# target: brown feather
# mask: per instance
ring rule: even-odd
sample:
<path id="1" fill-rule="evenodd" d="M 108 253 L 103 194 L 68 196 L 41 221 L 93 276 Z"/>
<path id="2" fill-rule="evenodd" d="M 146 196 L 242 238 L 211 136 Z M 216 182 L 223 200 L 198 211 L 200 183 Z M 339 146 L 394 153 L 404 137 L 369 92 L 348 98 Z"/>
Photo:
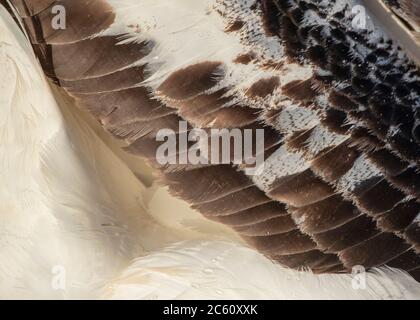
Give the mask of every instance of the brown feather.
<path id="1" fill-rule="evenodd" d="M 24 18 L 24 21 L 31 35 L 35 35 L 32 39 L 34 43 L 61 44 L 76 42 L 94 35 L 108 28 L 114 22 L 115 14 L 111 6 L 105 0 L 86 0 L 82 3 L 74 0 L 63 0 L 54 2 L 55 5 L 63 5 L 66 10 L 66 25 L 64 29 L 60 29 L 54 28 L 53 21 L 55 16 L 52 10 L 44 10 L 32 17 Z M 31 1 L 24 1 L 27 3 L 33 2 Z"/>
<path id="2" fill-rule="evenodd" d="M 392 260 L 395 259 L 409 250 L 410 246 L 403 239 L 399 238 L 391 233 L 381 233 L 376 236 L 357 245 L 341 252 L 339 255 L 345 266 L 349 268 L 356 265 L 361 265 L 367 268 L 383 265 Z"/>
<path id="3" fill-rule="evenodd" d="M 232 228 L 240 234 L 246 236 L 266 236 L 270 235 L 283 234 L 291 231 L 297 229 L 297 227 L 290 215 L 286 215 L 284 216 L 276 217 L 265 221 L 250 225 L 244 226 L 235 226 Z"/>
<path id="4" fill-rule="evenodd" d="M 157 89 L 157 94 L 170 99 L 183 100 L 194 97 L 215 86 L 222 72 L 222 63 L 218 62 L 202 62 L 177 71 L 171 74 Z"/>
<path id="5" fill-rule="evenodd" d="M 23 17 L 27 17 L 35 15 L 46 9 L 56 2 L 55 0 L 36 0 L 32 1 L 22 0 L 11 0 L 11 2 L 15 7 L 18 11 L 21 16 Z"/>
<path id="6" fill-rule="evenodd" d="M 252 237 L 244 236 L 243 238 L 251 245 L 262 252 L 272 255 L 288 255 L 302 253 L 316 249 L 316 244 L 309 238 L 311 237 L 301 234 L 298 230 L 294 230 L 287 233 L 275 235 L 261 236 Z"/>
<path id="7" fill-rule="evenodd" d="M 197 204 L 213 201 L 227 196 L 248 188 L 253 184 L 251 180 L 241 172 L 233 170 L 230 165 L 219 165 L 194 170 L 186 172 L 178 172 L 166 174 L 163 178 L 163 182 L 168 185 L 172 193 L 194 205 Z"/>
<path id="8" fill-rule="evenodd" d="M 252 186 L 235 193 L 227 195 L 219 199 L 201 204 L 192 206 L 192 207 L 200 212 L 205 215 L 214 215 L 218 216 L 222 215 L 229 215 L 258 206 L 264 204 L 271 202 L 272 200 L 267 197 L 263 192 L 256 187 Z"/>
<path id="9" fill-rule="evenodd" d="M 209 218 L 216 221 L 232 226 L 247 226 L 259 223 L 274 218 L 289 215 L 285 206 L 280 203 L 275 201 L 271 201 L 271 202 L 236 213 L 231 215 L 223 216 L 210 216 Z"/>
<path id="10" fill-rule="evenodd" d="M 379 217 L 377 220 L 378 225 L 382 230 L 390 232 L 401 232 L 411 224 L 416 217 L 420 212 L 420 204 L 413 200 L 409 200 L 411 201 L 401 203 L 396 206 L 392 209 Z"/>
<path id="11" fill-rule="evenodd" d="M 140 85 L 144 78 L 144 66 L 139 66 L 137 67 L 129 68 L 106 75 L 100 77 L 83 79 L 79 80 L 71 81 L 64 80 L 60 81 L 61 86 L 66 89 L 69 93 L 74 94 L 101 93 L 115 91 L 119 91 Z"/>
<path id="12" fill-rule="evenodd" d="M 330 268 L 339 266 L 339 270 L 343 272 L 344 268 L 336 255 L 326 255 L 325 253 L 318 250 L 313 250 L 307 252 L 289 255 L 281 255 L 273 256 L 272 259 L 290 268 L 297 269 L 304 269 L 311 268 L 315 273 L 319 270 L 326 270 Z"/>
<path id="13" fill-rule="evenodd" d="M 175 110 L 168 108 L 156 100 L 151 98 L 150 92 L 145 87 L 133 87 L 135 88 L 124 89 L 120 91 L 116 91 L 100 93 L 84 94 L 73 94 L 93 116 L 97 118 L 102 124 L 106 124 L 112 127 L 119 125 L 126 124 L 135 121 L 141 121 L 152 120 L 176 113 Z"/>
<path id="14" fill-rule="evenodd" d="M 360 243 L 377 235 L 380 231 L 377 229 L 376 224 L 372 219 L 364 215 L 363 215 L 335 229 L 330 230 L 323 233 L 315 234 L 312 237 L 314 240 L 323 251 L 330 253 L 338 253 L 344 250 Z"/>

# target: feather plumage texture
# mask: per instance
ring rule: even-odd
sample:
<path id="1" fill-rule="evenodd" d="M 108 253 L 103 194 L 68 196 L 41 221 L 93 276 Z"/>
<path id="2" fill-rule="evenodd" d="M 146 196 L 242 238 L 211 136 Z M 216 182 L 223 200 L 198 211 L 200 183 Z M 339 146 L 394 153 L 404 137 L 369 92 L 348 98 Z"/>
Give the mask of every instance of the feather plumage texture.
<path id="1" fill-rule="evenodd" d="M 386 3 L 409 24 L 412 29 L 417 32 L 420 32 L 420 3 L 415 0 L 385 0 Z"/>
<path id="2" fill-rule="evenodd" d="M 278 216 L 286 211 L 295 225 L 262 231 L 261 225 L 253 228 L 236 228 L 246 241 L 272 258 L 290 267 L 311 267 L 314 272 L 344 272 L 359 264 L 369 268 L 386 264 L 406 270 L 418 278 L 420 265 L 418 260 L 418 220 L 412 215 L 395 215 L 385 223 L 383 217 L 418 198 L 417 172 L 420 155 L 420 123 L 418 119 L 420 89 L 418 68 L 374 20 L 368 18 L 366 28 L 361 30 L 353 26 L 355 0 L 316 1 L 306 0 L 204 0 L 200 1 L 102 0 L 95 4 L 107 9 L 96 11 L 92 18 L 94 28 L 83 28 L 87 23 L 77 13 L 85 3 L 72 0 L 67 19 L 79 22 L 61 34 L 49 32 L 48 22 L 53 14 L 47 9 L 40 13 L 20 11 L 46 72 L 51 76 L 110 132 L 127 142 L 127 150 L 132 154 L 145 157 L 155 166 L 156 132 L 162 128 L 176 128 L 180 119 L 188 120 L 190 128 L 230 125 L 265 129 L 267 138 L 271 139 L 263 172 L 251 179 L 234 165 L 221 168 L 185 166 L 172 166 L 160 168 L 172 192 L 190 201 L 195 209 L 210 217 L 234 217 L 240 222 L 240 215 L 260 207 L 280 206 Z M 105 93 L 110 101 L 120 101 L 124 95 L 132 96 L 134 89 L 150 93 L 141 95 L 141 110 L 134 103 L 113 105 L 95 97 Z M 210 190 L 207 198 L 193 192 L 195 185 L 211 185 L 223 175 L 223 183 Z M 96 52 L 96 58 L 79 62 L 80 56 L 67 54 L 81 49 L 86 52 Z M 324 211 L 341 207 L 347 208 L 338 215 Z M 343 161 L 332 163 L 335 151 L 344 157 Z M 108 45 L 117 43 L 115 50 L 99 51 Z M 230 108 L 241 110 L 241 117 L 236 118 L 237 112 L 227 113 Z M 152 114 L 143 113 L 143 104 Z M 185 170 L 188 174 L 170 175 Z M 205 174 L 194 174 L 201 169 Z M 70 1 L 60 1 L 66 6 Z M 323 215 L 317 220 L 313 215 Z"/>
<path id="3" fill-rule="evenodd" d="M 170 197 L 167 191 L 153 187 L 146 189 L 122 161 L 115 156 L 90 127 L 62 90 L 49 86 L 28 41 L 2 6 L 0 6 L 0 145 L 0 175 L 2 183 L 0 187 L 0 299 L 75 299 L 98 298 L 103 290 L 115 276 L 128 267 L 132 260 L 176 242 L 195 239 L 222 240 L 240 243 L 236 236 L 226 228 L 206 220 Z M 168 208 L 159 205 L 172 201 Z M 148 210 L 158 212 L 152 217 Z M 170 220 L 176 216 L 176 223 Z"/>
<path id="4" fill-rule="evenodd" d="M 27 41 L 1 6 L 0 33 L 0 64 L 2 68 L 0 79 L 1 105 L 0 144 L 2 185 L 0 189 L 1 235 L 0 296 L 4 298 L 64 298 L 89 297 L 112 275 L 141 253 L 142 249 L 138 244 L 137 230 L 140 223 L 139 217 L 144 211 L 134 196 L 139 190 L 129 173 L 83 123 L 71 114 L 62 114 Z M 55 290 L 52 284 L 54 266 L 63 267 L 67 273 L 67 291 Z M 124 198 L 117 195 L 111 199 L 109 195 L 115 193 L 113 184 L 121 178 L 133 187 L 133 192 Z M 119 169 L 121 176 L 103 175 L 108 166 Z M 124 213 L 117 215 L 118 209 L 125 208 Z M 124 227 L 125 222 L 131 226 Z"/>
<path id="5" fill-rule="evenodd" d="M 368 275 L 365 290 L 352 290 L 352 275 L 333 275 L 329 274 L 316 276 L 306 271 L 297 272 L 272 263 L 253 250 L 232 243 L 220 242 L 203 242 L 193 242 L 179 243 L 159 252 L 154 253 L 146 257 L 137 259 L 104 291 L 103 298 L 114 299 L 181 299 L 258 299 L 279 299 L 283 300 L 304 299 L 314 299 L 314 291 L 316 299 L 345 300 L 360 299 L 418 299 L 416 291 L 406 290 L 412 285 L 412 280 L 407 275 L 394 270 L 375 270 Z M 396 277 L 401 282 L 395 282 Z"/>

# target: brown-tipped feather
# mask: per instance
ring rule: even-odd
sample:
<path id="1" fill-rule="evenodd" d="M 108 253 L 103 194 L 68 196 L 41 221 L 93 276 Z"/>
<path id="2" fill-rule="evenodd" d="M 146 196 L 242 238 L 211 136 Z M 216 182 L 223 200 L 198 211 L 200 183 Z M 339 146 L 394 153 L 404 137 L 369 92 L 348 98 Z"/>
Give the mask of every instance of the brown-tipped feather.
<path id="1" fill-rule="evenodd" d="M 297 101 L 304 102 L 310 102 L 317 96 L 317 92 L 313 87 L 313 82 L 312 78 L 307 80 L 296 80 L 289 83 L 282 87 L 282 93 L 287 96 Z"/>
<path id="2" fill-rule="evenodd" d="M 247 91 L 247 93 L 248 97 L 253 98 L 264 98 L 269 95 L 273 94 L 274 91 L 279 87 L 280 83 L 280 81 L 278 77 L 271 77 L 273 78 L 262 79 L 254 83 Z"/>
<path id="3" fill-rule="evenodd" d="M 337 228 L 345 224 L 361 215 L 360 211 L 356 209 L 352 203 L 343 199 L 340 195 L 335 195 L 310 206 L 299 208 L 292 208 L 291 212 L 294 218 L 298 223 L 300 228 L 306 233 L 311 234 L 326 232 L 329 230 Z"/>
<path id="4" fill-rule="evenodd" d="M 231 165 L 220 165 L 207 168 L 198 169 L 187 172 L 178 172 L 166 174 L 163 178 L 163 182 L 168 185 L 171 191 L 178 196 L 192 204 L 198 204 L 213 201 L 245 189 L 252 186 L 252 182 L 249 178 L 238 171 L 232 170 Z M 184 182 L 188 180 L 188 184 Z"/>
<path id="5" fill-rule="evenodd" d="M 258 115 L 259 111 L 258 109 L 251 108 L 244 106 L 235 106 L 231 107 L 227 107 L 221 108 L 216 111 L 202 115 L 198 115 L 192 116 L 188 111 L 185 113 L 181 111 L 179 113 L 182 117 L 190 122 L 195 126 L 201 128 L 217 128 L 221 129 L 228 128 L 240 128 L 250 124 L 254 123 Z"/>
<path id="6" fill-rule="evenodd" d="M 290 255 L 295 254 L 302 253 L 314 250 L 316 248 L 316 244 L 311 240 L 309 236 L 304 235 L 297 230 L 292 231 L 287 233 L 269 236 L 258 236 L 252 237 L 244 236 L 245 241 L 252 245 L 264 253 L 276 255 Z"/>
<path id="7" fill-rule="evenodd" d="M 406 202 L 400 203 L 392 209 L 379 217 L 377 221 L 378 225 L 382 230 L 390 232 L 401 232 L 411 224 L 416 217 L 420 212 L 420 204 L 414 200 L 411 200 Z"/>
<path id="8" fill-rule="evenodd" d="M 361 265 L 366 268 L 370 268 L 379 265 L 383 265 L 408 251 L 411 247 L 404 240 L 391 233 L 381 233 L 376 236 L 357 245 L 341 252 L 339 255 L 345 266 L 350 268 L 356 265 Z"/>
<path id="9" fill-rule="evenodd" d="M 337 146 L 327 148 L 313 160 L 312 159 L 311 166 L 313 171 L 328 182 L 333 182 L 337 180 L 343 176 L 353 166 L 354 162 L 360 154 L 357 149 L 349 147 L 347 142 L 341 144 Z"/>
<path id="10" fill-rule="evenodd" d="M 326 252 L 333 253 L 338 253 L 344 250 L 371 238 L 380 232 L 376 226 L 376 223 L 370 218 L 364 215 L 363 215 L 337 228 L 329 230 L 323 233 L 315 234 L 312 237 L 321 249 L 322 249 Z"/>
<path id="11" fill-rule="evenodd" d="M 396 205 L 406 197 L 402 192 L 393 187 L 383 178 L 380 182 L 373 182 L 373 184 L 368 186 L 368 190 L 363 192 L 361 195 L 356 195 L 358 194 L 358 190 L 355 191 L 357 200 L 359 207 L 363 208 L 367 212 L 372 215 L 380 214 L 392 209 Z"/>
<path id="12" fill-rule="evenodd" d="M 100 77 L 83 79 L 79 80 L 71 81 L 64 80 L 60 81 L 62 87 L 66 89 L 69 93 L 76 94 L 99 93 L 114 91 L 120 91 L 124 89 L 132 88 L 141 84 L 144 79 L 144 65 L 136 67 L 125 69 L 106 75 Z"/>
<path id="13" fill-rule="evenodd" d="M 217 84 L 218 80 L 221 75 L 222 71 L 221 67 L 223 63 L 217 62 L 211 62 L 210 61 L 196 64 L 177 71 L 173 73 L 158 87 L 157 92 L 160 95 L 166 98 L 178 100 L 183 100 L 194 97 L 199 94 L 213 87 Z"/>
<path id="14" fill-rule="evenodd" d="M 203 214 L 211 216 L 229 215 L 264 204 L 271 202 L 272 200 L 267 197 L 261 190 L 254 186 L 249 187 L 234 193 L 229 194 L 223 197 L 216 200 L 197 205 L 191 206 L 196 209 Z"/>
<path id="15" fill-rule="evenodd" d="M 11 0 L 11 2 L 15 7 L 18 11 L 21 16 L 24 17 L 29 17 L 37 14 L 46 9 L 56 2 L 56 0 L 35 0 L 31 1 L 23 0 Z"/>
<path id="16" fill-rule="evenodd" d="M 413 251 L 415 250 L 410 250 L 392 260 L 388 262 L 387 261 L 387 266 L 394 268 L 396 268 L 406 270 L 412 270 L 417 268 L 420 263 L 420 256 Z"/>
<path id="17" fill-rule="evenodd" d="M 168 108 L 152 97 L 150 91 L 144 87 L 135 87 L 133 88 L 125 89 L 118 91 L 100 93 L 84 94 L 73 94 L 78 100 L 83 102 L 85 108 L 103 124 L 108 124 L 115 127 L 119 124 L 126 124 L 135 121 L 141 121 L 152 120 L 176 113 L 175 110 Z"/>
<path id="18" fill-rule="evenodd" d="M 247 226 L 259 223 L 274 218 L 284 216 L 289 214 L 284 204 L 274 201 L 265 204 L 241 211 L 237 213 L 225 216 L 210 216 L 209 218 L 216 221 L 232 226 Z"/>
<path id="19" fill-rule="evenodd" d="M 291 231 L 297 229 L 297 227 L 290 215 L 286 215 L 284 216 L 276 217 L 265 221 L 246 226 L 232 227 L 240 234 L 246 236 L 266 236 L 270 235 L 283 234 Z"/>
<path id="20" fill-rule="evenodd" d="M 295 254 L 287 255 L 281 255 L 273 256 L 272 259 L 290 268 L 297 269 L 305 269 L 309 268 L 315 271 L 318 270 L 324 270 L 328 269 L 332 267 L 338 267 L 339 271 L 344 271 L 344 268 L 336 255 L 326 255 L 325 253 L 318 250 L 313 250 L 307 252 Z"/>
<path id="21" fill-rule="evenodd" d="M 404 234 L 406 239 L 412 244 L 417 254 L 420 254 L 420 225 L 419 220 L 415 221 L 406 229 Z"/>

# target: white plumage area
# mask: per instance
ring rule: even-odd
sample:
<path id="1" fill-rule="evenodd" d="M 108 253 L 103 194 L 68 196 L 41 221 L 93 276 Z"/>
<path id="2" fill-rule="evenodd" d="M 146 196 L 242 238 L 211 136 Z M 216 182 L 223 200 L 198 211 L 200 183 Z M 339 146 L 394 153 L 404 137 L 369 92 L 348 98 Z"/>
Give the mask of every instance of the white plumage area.
<path id="1" fill-rule="evenodd" d="M 420 299 L 420 284 L 404 272 L 389 268 L 376 268 L 366 273 L 366 287 L 354 288 L 355 276 L 350 274 L 329 274 L 317 275 L 307 271 L 296 271 L 280 266 L 249 247 L 230 229 L 221 224 L 207 220 L 192 209 L 186 203 L 171 196 L 165 188 L 147 182 L 153 173 L 144 165 L 134 173 L 115 149 L 109 137 L 95 126 L 85 114 L 73 106 L 74 102 L 46 78 L 28 40 L 8 12 L 0 5 L 0 269 L 0 299 Z M 171 58 L 171 69 L 179 65 L 175 54 Z"/>

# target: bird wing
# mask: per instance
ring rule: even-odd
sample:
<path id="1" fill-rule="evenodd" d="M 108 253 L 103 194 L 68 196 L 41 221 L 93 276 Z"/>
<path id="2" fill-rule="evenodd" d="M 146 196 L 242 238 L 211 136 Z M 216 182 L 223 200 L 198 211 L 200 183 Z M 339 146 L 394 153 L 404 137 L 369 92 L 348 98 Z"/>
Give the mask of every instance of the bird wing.
<path id="1" fill-rule="evenodd" d="M 140 0 L 51 1 L 10 0 L 18 11 L 46 73 L 72 96 L 80 107 L 90 112 L 104 128 L 126 144 L 125 151 L 143 158 L 160 170 L 162 180 L 175 195 L 187 201 L 207 218 L 229 225 L 248 243 L 273 260 L 292 268 L 307 267 L 318 273 L 348 271 L 357 264 L 368 268 L 385 265 L 406 270 L 419 280 L 420 264 L 419 186 L 420 124 L 418 112 L 420 89 L 418 67 L 372 16 L 364 15 L 359 0 L 322 1 L 300 0 Z M 253 156 L 264 155 L 265 162 L 259 173 L 253 176 L 246 175 L 246 166 L 236 164 L 232 155 L 230 164 L 201 165 L 181 164 L 161 165 L 155 155 L 160 145 L 156 137 L 161 128 L 170 128 L 181 138 L 194 128 L 214 129 L 237 128 L 242 133 L 264 130 L 264 152 L 258 151 L 258 142 L 253 145 Z M 66 28 L 54 28 L 52 23 L 57 17 L 56 4 L 65 8 Z M 186 149 L 175 152 L 180 159 Z M 188 121 L 185 127 L 179 127 L 180 121 Z"/>

